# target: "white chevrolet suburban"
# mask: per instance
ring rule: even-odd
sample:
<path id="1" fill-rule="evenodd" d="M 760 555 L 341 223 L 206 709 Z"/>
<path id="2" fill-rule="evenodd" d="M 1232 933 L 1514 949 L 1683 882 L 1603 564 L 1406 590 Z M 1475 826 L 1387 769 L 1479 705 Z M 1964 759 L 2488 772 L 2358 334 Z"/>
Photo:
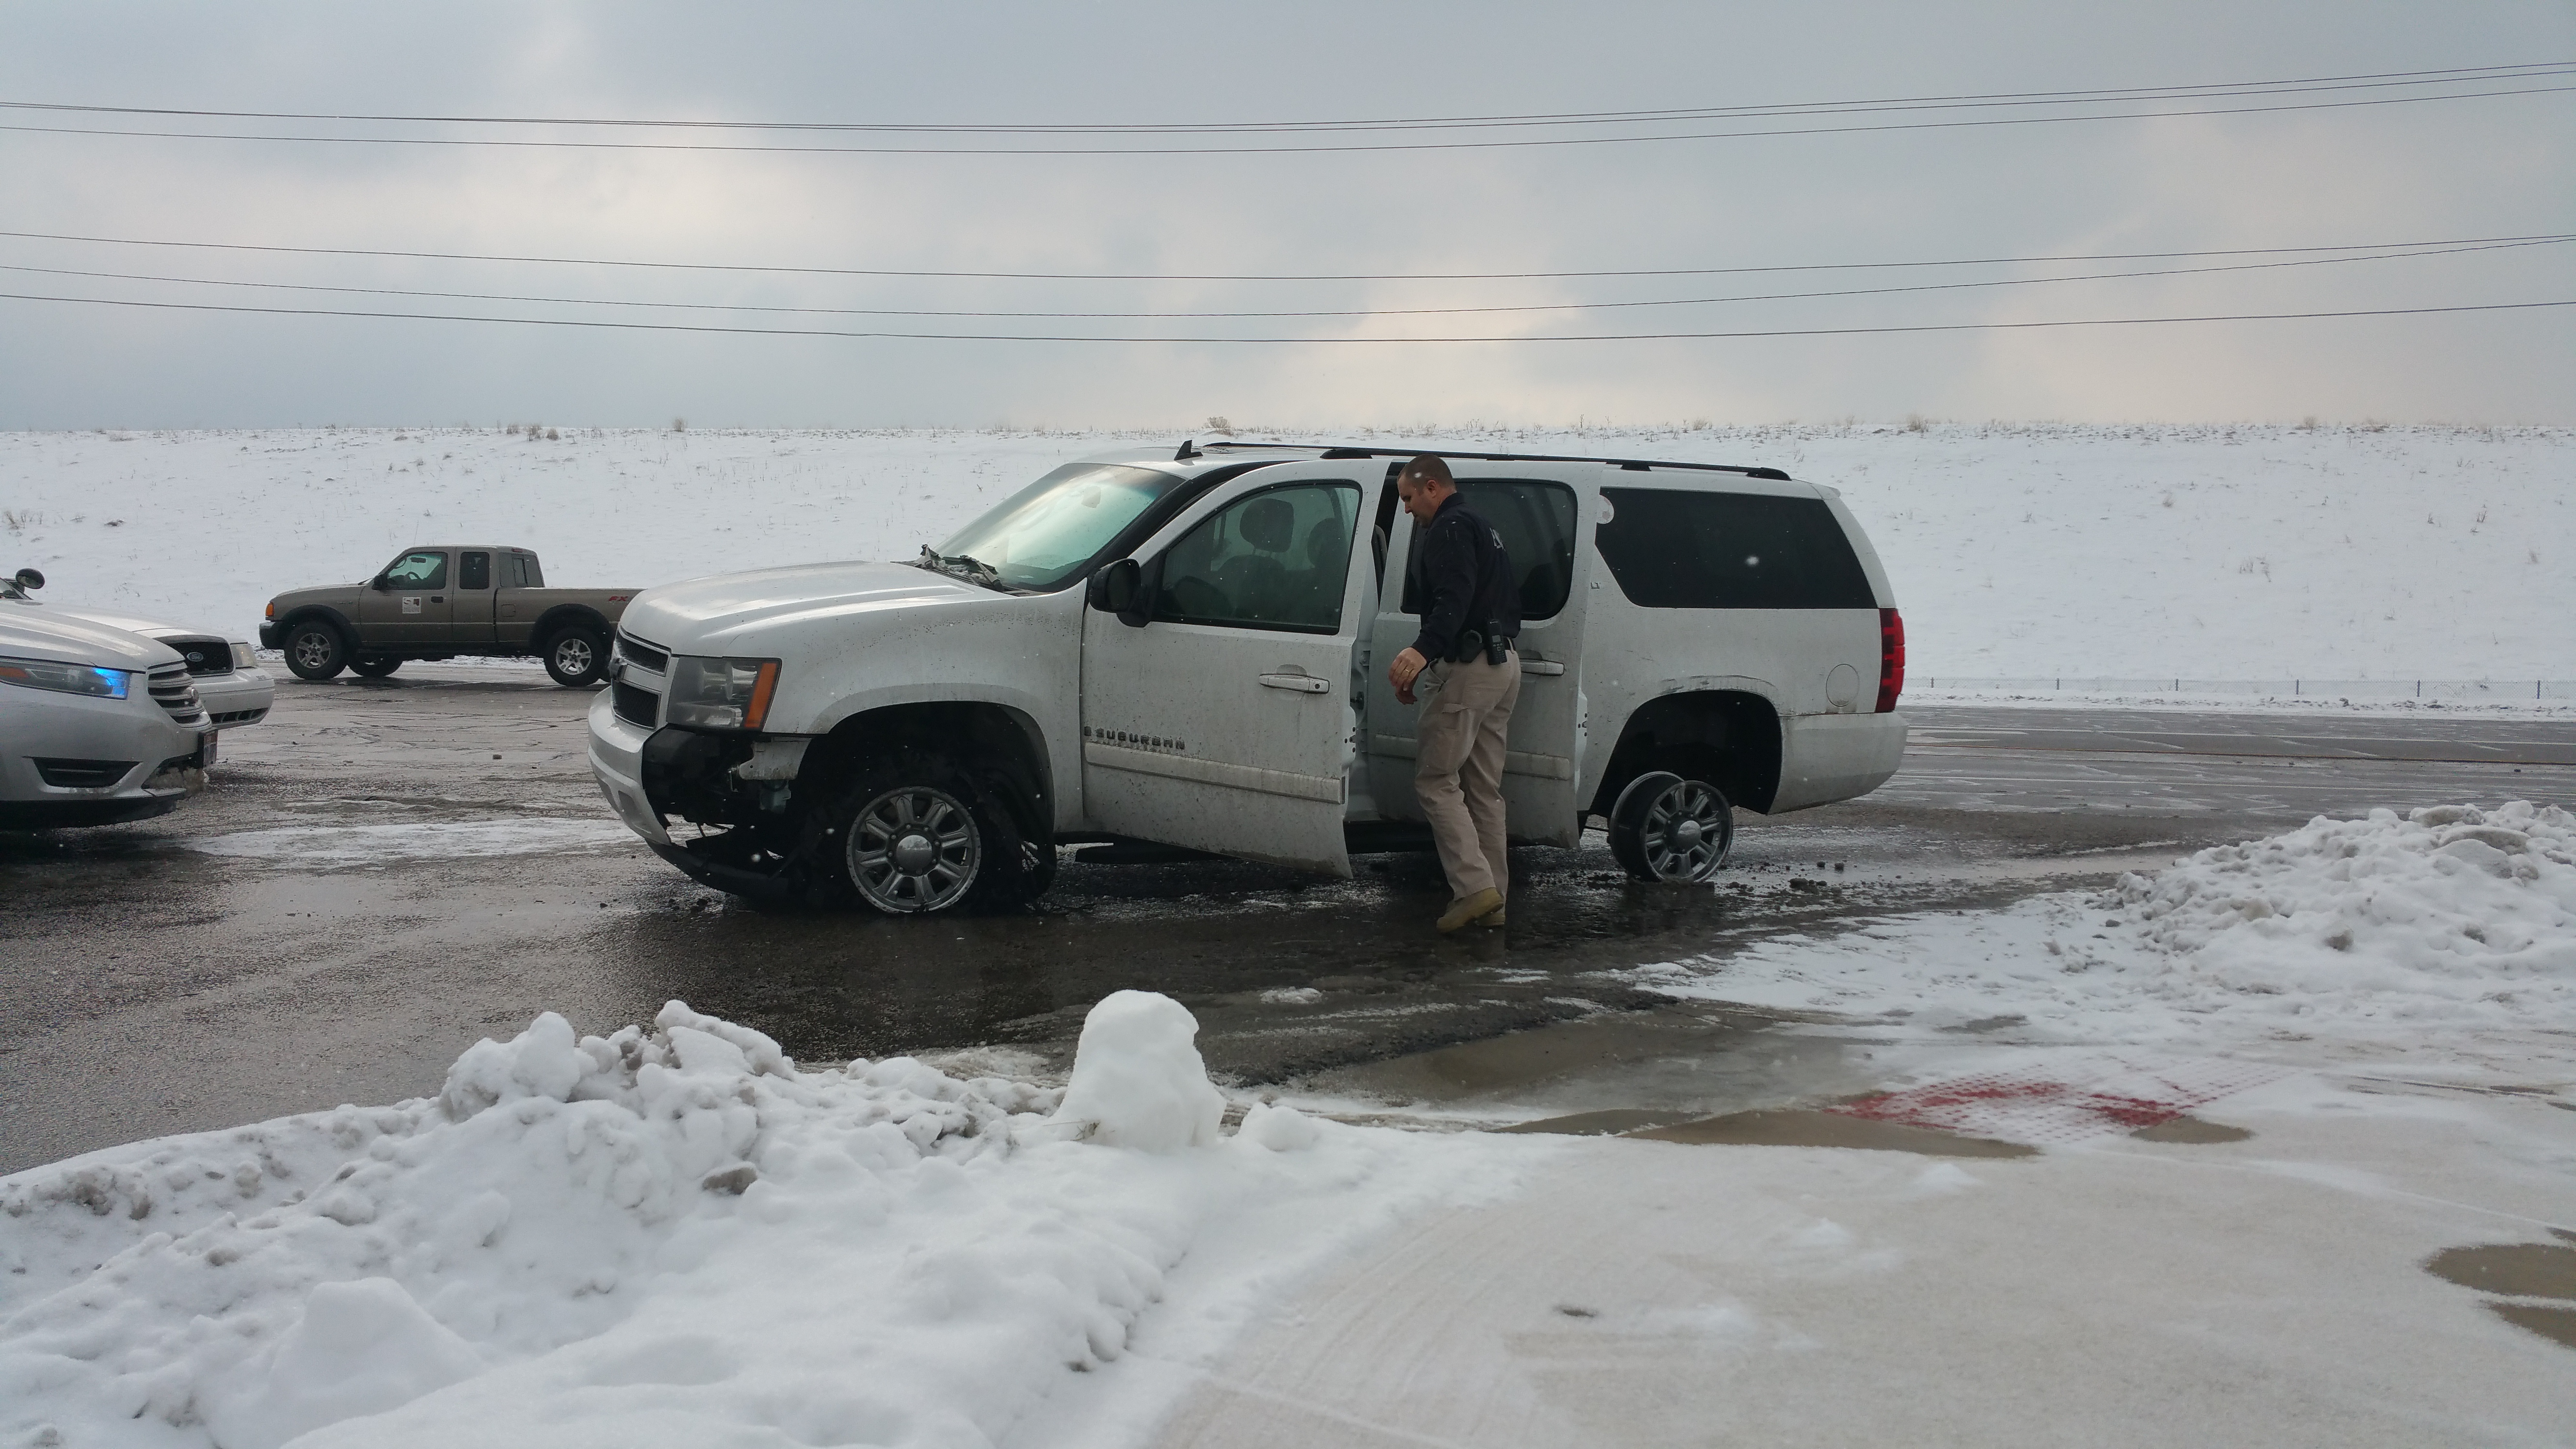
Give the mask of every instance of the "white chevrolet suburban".
<path id="1" fill-rule="evenodd" d="M 622 618 L 609 687 L 589 711 L 590 761 L 612 807 L 661 855 L 703 882 L 740 894 L 850 900 L 899 914 L 1025 901 L 1047 889 L 1060 843 L 1140 841 L 1348 875 L 1352 850 L 1399 845 L 1422 821 L 1412 786 L 1417 708 L 1396 701 L 1383 664 L 1415 636 L 1420 603 L 1408 581 L 1414 521 L 1397 506 L 1394 474 L 1415 449 L 1183 443 L 1176 454 L 1119 452 L 1061 466 L 911 563 L 820 563 L 690 580 L 639 593 Z M 1520 576 L 1522 691 L 1511 725 L 1504 791 L 1515 841 L 1571 847 L 1597 815 L 1621 864 L 1641 879 L 1703 880 L 1725 862 L 1736 806 L 1772 814 L 1866 794 L 1895 773 L 1904 743 L 1902 622 L 1876 554 L 1836 492 L 1771 469 L 1432 450 L 1446 456 L 1469 503 L 1501 531 Z"/>

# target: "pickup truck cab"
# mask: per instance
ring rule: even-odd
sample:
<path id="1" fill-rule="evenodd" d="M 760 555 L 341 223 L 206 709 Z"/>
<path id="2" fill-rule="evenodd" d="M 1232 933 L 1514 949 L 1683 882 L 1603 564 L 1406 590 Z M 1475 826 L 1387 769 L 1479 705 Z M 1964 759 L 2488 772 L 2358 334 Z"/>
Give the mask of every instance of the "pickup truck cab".
<path id="1" fill-rule="evenodd" d="M 1046 889 L 1059 842 L 1139 840 L 1348 876 L 1351 852 L 1421 831 L 1413 783 L 1416 707 L 1397 702 L 1383 665 L 1416 634 L 1420 602 L 1408 582 L 1414 522 L 1397 506 L 1394 476 L 1414 449 L 1184 444 L 1177 454 L 1117 452 L 1060 467 L 913 563 L 813 563 L 650 588 L 626 610 L 610 686 L 589 711 L 590 761 L 612 807 L 655 851 L 702 881 L 739 893 L 840 897 L 901 914 L 1023 901 Z M 1894 774 L 1903 748 L 1901 623 L 1879 560 L 1836 492 L 1769 469 L 1431 450 L 1445 455 L 1468 502 L 1502 533 L 1521 581 L 1523 690 L 1511 724 L 1504 790 L 1516 842 L 1572 847 L 1597 815 L 1625 867 L 1649 880 L 1703 880 L 1725 862 L 1736 806 L 1773 814 L 1864 794 Z"/>
<path id="2" fill-rule="evenodd" d="M 364 583 L 290 591 L 271 599 L 259 632 L 262 647 L 283 650 L 289 670 L 306 681 L 328 681 L 346 668 L 366 677 L 390 676 L 406 660 L 437 660 L 459 656 L 540 657 L 556 682 L 571 688 L 595 683 L 606 671 L 609 639 L 635 590 L 547 588 L 537 555 L 523 548 L 486 545 L 434 545 L 405 550 Z"/>

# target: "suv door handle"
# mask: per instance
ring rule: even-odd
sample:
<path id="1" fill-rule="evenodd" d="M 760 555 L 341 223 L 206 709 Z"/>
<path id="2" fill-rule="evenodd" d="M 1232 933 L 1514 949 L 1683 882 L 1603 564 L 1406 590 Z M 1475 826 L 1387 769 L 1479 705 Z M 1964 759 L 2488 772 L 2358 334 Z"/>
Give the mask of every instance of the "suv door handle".
<path id="1" fill-rule="evenodd" d="M 430 601 L 433 602 L 444 602 L 446 601 L 443 595 L 432 595 Z"/>
<path id="2" fill-rule="evenodd" d="M 1547 676 L 1561 676 L 1566 672 L 1563 663 L 1549 661 L 1524 660 L 1519 668 L 1524 675 Z"/>
<path id="3" fill-rule="evenodd" d="M 1265 673 L 1259 676 L 1259 681 L 1263 686 L 1312 694 L 1327 694 L 1332 686 L 1328 680 L 1300 674 Z"/>

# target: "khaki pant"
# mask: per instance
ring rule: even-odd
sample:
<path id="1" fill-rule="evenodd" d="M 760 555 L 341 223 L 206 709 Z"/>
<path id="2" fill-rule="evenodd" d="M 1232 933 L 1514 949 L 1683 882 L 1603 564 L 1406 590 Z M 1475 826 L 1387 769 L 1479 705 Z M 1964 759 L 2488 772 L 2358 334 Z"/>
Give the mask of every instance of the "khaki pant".
<path id="1" fill-rule="evenodd" d="M 1417 729 L 1416 792 L 1433 833 L 1453 899 L 1464 899 L 1488 887 L 1509 894 L 1505 804 L 1501 792 L 1509 721 L 1522 685 L 1517 653 L 1498 666 L 1483 661 L 1434 663 L 1423 674 L 1438 690 L 1424 699 Z"/>

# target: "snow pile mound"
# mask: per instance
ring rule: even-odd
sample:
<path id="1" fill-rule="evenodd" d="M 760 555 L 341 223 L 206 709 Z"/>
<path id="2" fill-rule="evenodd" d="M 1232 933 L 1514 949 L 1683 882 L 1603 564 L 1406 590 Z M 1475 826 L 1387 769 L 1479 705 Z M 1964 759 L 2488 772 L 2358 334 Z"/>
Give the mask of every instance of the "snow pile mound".
<path id="1" fill-rule="evenodd" d="M 1088 1012 L 1077 1046 L 1074 1069 L 1055 1120 L 1084 1127 L 1091 1141 L 1162 1152 L 1212 1144 L 1217 1140 L 1225 1102 L 1207 1079 L 1202 1057 L 1195 1047 L 1196 1019 L 1178 1003 L 1160 994 L 1123 990 L 1105 997 Z"/>
<path id="2" fill-rule="evenodd" d="M 1833 938 L 1786 937 L 1730 954 L 1652 966 L 1624 974 L 1641 985 L 1679 997 L 1863 1017 L 1925 1033 L 1971 1027 L 1993 1040 L 2195 1045 L 2306 1040 L 2455 1049 L 2470 1040 L 2539 1039 L 2576 1019 L 2576 815 L 2517 801 L 2485 810 L 2462 804 L 2341 821 L 2322 817 L 2278 837 L 2202 851 L 2155 875 L 2126 875 L 2112 891 L 2050 893 L 1993 911 L 1902 916 Z"/>
<path id="3" fill-rule="evenodd" d="M 803 1071 L 763 1034 L 671 1003 L 649 1027 L 584 1038 L 550 1012 L 510 1041 L 482 1041 L 458 1057 L 439 1095 L 379 1109 L 350 1108 L 130 1146 L 0 1179 L 0 1445 L 325 1446 L 832 1444 L 987 1445 L 1077 1371 L 1117 1360 L 1182 1257 L 1251 1262 L 1243 1281 L 1268 1281 L 1474 1179 L 1446 1140 L 1312 1123 L 1247 1144 L 1217 1140 L 1215 1090 L 1178 1080 L 1193 1024 L 1171 1001 L 1121 992 L 1082 1043 L 1101 1133 L 1161 1150 L 1107 1150 L 1050 1127 L 1062 1093 L 1000 1078 L 954 1079 L 908 1057 Z M 1166 1356 L 1210 1352 L 1250 1311 L 1239 1305 L 1194 1328 Z M 1145 1058 L 1115 1070 L 1122 1042 Z"/>
<path id="4" fill-rule="evenodd" d="M 2512 1001 L 2518 994 L 2555 1010 L 2576 1003 L 2576 815 L 2514 801 L 2488 812 L 2464 804 L 2420 809 L 2403 818 L 2383 808 L 2358 821 L 2317 818 L 2299 830 L 2265 840 L 2205 850 L 2154 876 L 2124 876 L 2117 895 L 2141 914 L 2144 937 L 2211 982 L 2242 992 L 2311 996 L 2358 992 L 2423 1003 L 2421 1009 Z"/>

